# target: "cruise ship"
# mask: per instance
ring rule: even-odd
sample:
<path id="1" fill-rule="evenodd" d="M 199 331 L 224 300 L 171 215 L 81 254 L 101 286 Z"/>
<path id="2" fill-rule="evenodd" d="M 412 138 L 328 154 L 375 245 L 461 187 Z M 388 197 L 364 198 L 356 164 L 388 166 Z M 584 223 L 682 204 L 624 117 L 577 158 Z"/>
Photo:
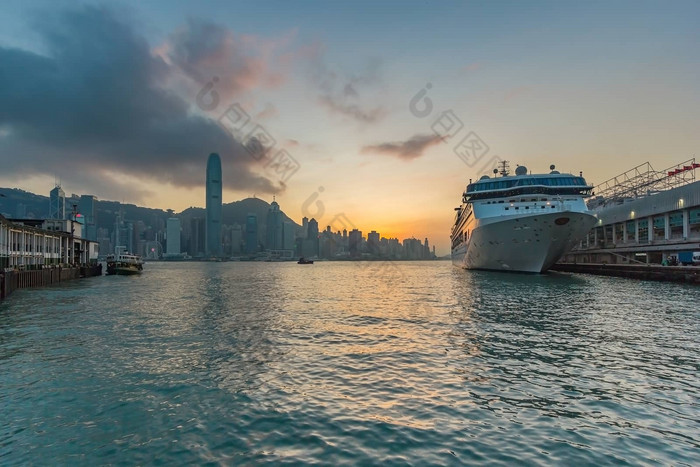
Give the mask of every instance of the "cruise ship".
<path id="1" fill-rule="evenodd" d="M 451 234 L 453 264 L 463 268 L 535 273 L 544 272 L 557 262 L 561 257 L 582 240 L 596 223 L 598 219 L 588 211 L 584 199 L 590 196 L 593 187 L 587 184 L 583 177 L 559 173 L 552 164 L 548 174 L 530 174 L 525 166 L 517 166 L 514 175 L 509 175 L 508 162 L 502 162 L 500 170 L 494 168 L 494 176 L 483 175 L 478 181 L 469 183 L 462 197 L 462 205 L 456 209 L 456 218 Z"/>

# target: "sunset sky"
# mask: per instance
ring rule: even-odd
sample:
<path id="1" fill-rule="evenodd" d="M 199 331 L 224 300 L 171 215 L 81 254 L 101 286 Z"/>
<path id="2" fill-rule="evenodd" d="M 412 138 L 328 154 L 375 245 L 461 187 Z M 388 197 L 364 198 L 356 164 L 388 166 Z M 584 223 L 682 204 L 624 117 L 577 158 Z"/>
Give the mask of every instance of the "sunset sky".
<path id="1" fill-rule="evenodd" d="M 694 157 L 700 148 L 700 2 L 519 2 L 379 2 L 375 1 L 331 2 L 144 1 L 98 2 L 5 0 L 0 11 L 0 187 L 15 187 L 47 195 L 58 178 L 67 193 L 94 194 L 99 198 L 179 211 L 191 206 L 204 206 L 205 162 L 210 151 L 221 154 L 225 203 L 252 196 L 272 201 L 273 193 L 286 213 L 300 223 L 303 216 L 316 217 L 323 229 L 336 215 L 365 232 L 375 229 L 385 236 L 429 238 L 441 254 L 448 253 L 453 210 L 469 180 L 491 170 L 495 156 L 540 172 L 555 164 L 560 171 L 582 172 L 593 185 L 648 160 L 659 170 Z M 463 124 L 453 137 L 440 137 L 433 129 L 444 127 L 447 110 Z M 250 150 L 262 132 L 275 140 L 265 157 Z M 246 112 L 234 125 L 219 119 L 233 108 Z M 275 165 L 281 156 L 299 165 L 294 172 Z M 454 148 L 465 136 L 473 152 L 456 154 Z"/>

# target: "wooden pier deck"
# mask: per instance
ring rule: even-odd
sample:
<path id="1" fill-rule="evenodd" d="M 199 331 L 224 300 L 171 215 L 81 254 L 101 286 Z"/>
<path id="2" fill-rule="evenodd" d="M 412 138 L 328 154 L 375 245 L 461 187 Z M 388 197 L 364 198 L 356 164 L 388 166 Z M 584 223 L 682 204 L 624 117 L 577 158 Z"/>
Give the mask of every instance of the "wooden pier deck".
<path id="1" fill-rule="evenodd" d="M 610 276 L 623 277 L 636 279 L 675 282 L 679 282 L 700 284 L 700 267 L 696 266 L 665 266 L 649 264 L 613 264 L 591 263 L 557 263 L 551 269 L 555 271 L 592 274 Z"/>
<path id="2" fill-rule="evenodd" d="M 17 270 L 0 270 L 0 300 L 4 299 L 17 289 L 46 286 L 84 277 L 89 277 L 102 275 L 102 264 L 93 266 L 74 267 L 60 268 L 60 267 L 21 271 Z"/>

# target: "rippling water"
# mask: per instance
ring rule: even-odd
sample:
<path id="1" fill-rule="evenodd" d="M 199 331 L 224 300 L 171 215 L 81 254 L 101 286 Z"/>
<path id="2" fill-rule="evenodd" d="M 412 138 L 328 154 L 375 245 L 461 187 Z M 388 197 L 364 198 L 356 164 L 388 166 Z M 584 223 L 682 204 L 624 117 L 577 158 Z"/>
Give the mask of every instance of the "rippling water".
<path id="1" fill-rule="evenodd" d="M 696 464 L 700 458 L 700 288 L 690 286 L 560 274 L 538 276 L 462 271 L 445 262 L 407 263 L 318 263 L 308 267 L 285 263 L 149 263 L 141 277 L 102 277 L 73 282 L 59 287 L 19 291 L 0 304 L 0 464 L 248 464 L 271 463 L 380 464 Z"/>

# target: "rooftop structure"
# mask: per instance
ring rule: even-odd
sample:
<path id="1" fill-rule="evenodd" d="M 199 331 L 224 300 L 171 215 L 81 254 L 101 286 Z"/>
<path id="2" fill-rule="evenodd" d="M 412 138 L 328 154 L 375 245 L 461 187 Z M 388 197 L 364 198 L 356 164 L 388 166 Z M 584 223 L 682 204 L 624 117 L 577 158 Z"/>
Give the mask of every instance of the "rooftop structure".
<path id="1" fill-rule="evenodd" d="M 700 163 L 696 163 L 695 157 L 660 171 L 655 170 L 648 161 L 601 183 L 594 188 L 595 197 L 588 202 L 589 209 L 596 209 L 610 205 L 619 204 L 643 197 L 653 195 L 668 190 L 680 187 L 696 181 L 695 169 L 700 168 Z"/>
<path id="2" fill-rule="evenodd" d="M 599 221 L 581 244 L 564 258 L 565 262 L 622 264 L 635 264 L 639 263 L 660 264 L 681 252 L 700 251 L 700 181 L 696 181 L 695 171 L 700 165 L 692 159 L 660 172 L 654 171 L 648 163 L 640 165 L 599 185 L 595 193 L 599 196 L 589 203 Z"/>

